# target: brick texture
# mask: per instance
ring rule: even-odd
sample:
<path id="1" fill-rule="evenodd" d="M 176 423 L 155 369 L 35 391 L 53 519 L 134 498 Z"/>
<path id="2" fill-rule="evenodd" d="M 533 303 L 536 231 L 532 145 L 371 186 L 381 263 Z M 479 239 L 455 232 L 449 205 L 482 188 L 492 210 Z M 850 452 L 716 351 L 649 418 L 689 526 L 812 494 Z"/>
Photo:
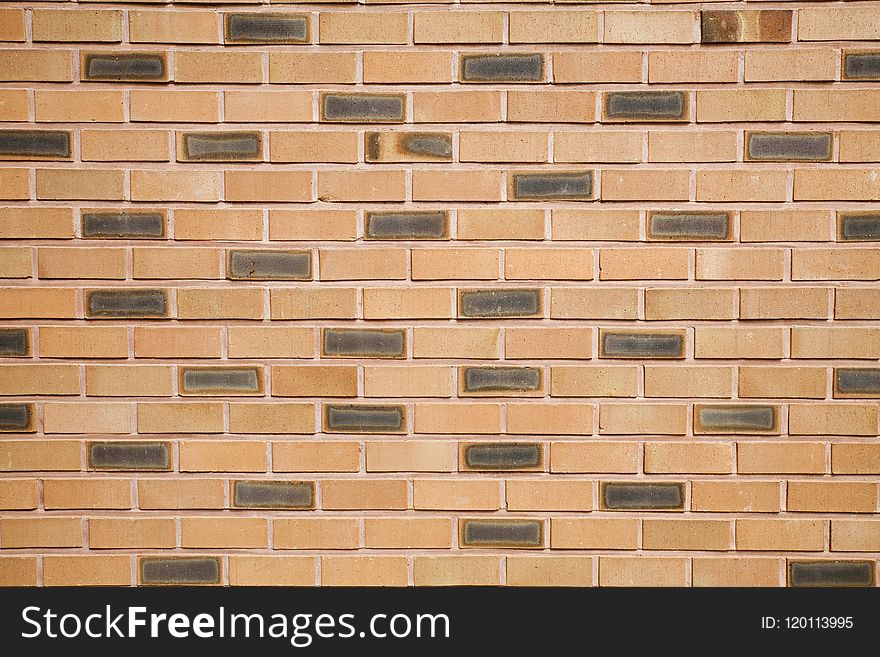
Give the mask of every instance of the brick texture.
<path id="1" fill-rule="evenodd" d="M 113 585 L 193 583 L 227 585 L 785 586 L 817 581 L 875 583 L 880 549 L 880 210 L 880 11 L 871 3 L 511 2 L 394 1 L 123 3 L 15 2 L 0 11 L 0 585 Z"/>

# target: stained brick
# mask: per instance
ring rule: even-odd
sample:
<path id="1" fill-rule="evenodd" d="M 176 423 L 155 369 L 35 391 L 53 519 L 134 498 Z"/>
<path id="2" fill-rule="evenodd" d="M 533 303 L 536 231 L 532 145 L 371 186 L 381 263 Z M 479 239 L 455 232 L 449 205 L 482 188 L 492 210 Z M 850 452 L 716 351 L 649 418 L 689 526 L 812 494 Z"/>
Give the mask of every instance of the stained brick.
<path id="1" fill-rule="evenodd" d="M 253 367 L 230 368 L 226 367 L 180 367 L 179 386 L 180 394 L 198 396 L 221 395 L 263 395 L 263 377 L 261 368 Z"/>
<path id="2" fill-rule="evenodd" d="M 232 280 L 308 280 L 312 279 L 311 266 L 311 252 L 307 251 L 257 250 L 233 250 L 228 252 L 227 277 Z"/>
<path id="3" fill-rule="evenodd" d="M 604 92 L 603 97 L 603 121 L 610 122 L 650 122 L 685 121 L 688 117 L 688 100 L 685 92 L 677 91 L 620 91 L 618 92 Z"/>
<path id="4" fill-rule="evenodd" d="M 9 160 L 17 159 L 26 160 L 65 160 L 70 159 L 72 154 L 71 141 L 71 133 L 67 131 L 47 130 L 0 130 L 0 159 Z"/>
<path id="5" fill-rule="evenodd" d="M 481 471 L 530 471 L 542 469 L 544 461 L 543 446 L 539 443 L 471 443 L 462 445 L 460 449 L 460 460 L 462 469 Z"/>
<path id="6" fill-rule="evenodd" d="M 401 94 L 356 94 L 328 93 L 321 94 L 321 120 L 328 122 L 351 123 L 400 123 L 406 121 L 406 109 L 405 96 Z"/>
<path id="7" fill-rule="evenodd" d="M 86 313 L 88 317 L 113 319 L 111 318 L 166 317 L 168 312 L 166 293 L 162 290 L 88 290 L 86 294 Z"/>
<path id="8" fill-rule="evenodd" d="M 365 136 L 365 161 L 373 163 L 384 162 L 430 162 L 439 161 L 448 162 L 452 161 L 452 137 L 450 133 L 402 132 L 389 133 L 367 132 Z"/>
<path id="9" fill-rule="evenodd" d="M 852 213 L 838 212 L 838 239 L 842 241 L 876 241 L 880 240 L 880 213 L 875 213 L 871 212 L 865 213 Z"/>
<path id="10" fill-rule="evenodd" d="M 337 433 L 402 433 L 406 427 L 406 407 L 398 405 L 344 405 L 324 404 L 324 425 L 325 431 Z"/>
<path id="11" fill-rule="evenodd" d="M 259 132 L 184 132 L 178 134 L 179 144 L 179 159 L 185 161 L 223 162 L 228 161 L 250 161 L 262 159 L 262 138 Z"/>
<path id="12" fill-rule="evenodd" d="M 542 384 L 542 373 L 540 369 L 528 367 L 466 367 L 460 369 L 461 392 L 474 394 L 485 393 L 496 393 L 523 391 L 538 391 Z"/>
<path id="13" fill-rule="evenodd" d="M 233 506 L 240 508 L 279 509 L 309 509 L 314 507 L 314 484 L 310 482 L 253 480 L 249 481 L 239 480 L 233 482 Z"/>
<path id="14" fill-rule="evenodd" d="M 544 543 L 544 531 L 542 522 L 535 520 L 485 520 L 463 519 L 459 523 L 460 540 L 462 547 L 499 547 L 522 548 L 542 548 Z"/>
<path id="15" fill-rule="evenodd" d="M 406 348 L 406 336 L 404 330 L 396 329 L 324 329 L 322 337 L 322 354 L 326 357 L 346 358 L 350 357 L 401 358 L 405 356 Z"/>
<path id="16" fill-rule="evenodd" d="M 871 561 L 842 561 L 825 560 L 821 561 L 790 561 L 788 569 L 788 581 L 790 586 L 822 587 L 865 586 L 873 586 L 875 581 L 875 563 Z"/>
<path id="17" fill-rule="evenodd" d="M 219 584 L 221 576 L 221 563 L 219 558 L 209 557 L 143 557 L 139 559 L 138 570 L 139 583 L 145 585 L 194 585 Z"/>
<path id="18" fill-rule="evenodd" d="M 724 241 L 731 239 L 731 217 L 729 212 L 677 212 L 651 211 L 648 216 L 647 233 L 649 239 L 676 241 Z"/>
<path id="19" fill-rule="evenodd" d="M 171 444 L 161 442 L 94 442 L 88 444 L 87 455 L 89 468 L 93 470 L 134 471 L 162 471 L 171 469 Z"/>
<path id="20" fill-rule="evenodd" d="M 391 212 L 369 211 L 365 213 L 365 239 L 374 240 L 400 240 L 445 239 L 448 235 L 448 217 L 446 211 L 401 211 Z"/>
<path id="21" fill-rule="evenodd" d="M 845 52 L 843 54 L 842 75 L 843 79 L 856 80 L 876 80 L 880 79 L 880 52 L 876 51 L 860 52 Z"/>
<path id="22" fill-rule="evenodd" d="M 695 404 L 694 409 L 694 433 L 718 433 L 722 434 L 749 433 L 756 433 L 769 434 L 779 433 L 779 408 L 772 405 L 707 405 Z"/>
<path id="23" fill-rule="evenodd" d="M 226 43 L 298 44 L 310 42 L 309 16 L 302 14 L 266 13 L 257 14 L 224 14 L 225 38 Z"/>
<path id="24" fill-rule="evenodd" d="M 784 43 L 790 42 L 792 37 L 792 11 L 783 10 L 735 11 L 719 10 L 701 11 L 702 43 L 753 43 L 757 42 Z"/>
<path id="25" fill-rule="evenodd" d="M 600 358 L 684 358 L 685 337 L 683 332 L 667 332 L 657 333 L 602 330 L 600 334 Z"/>
<path id="26" fill-rule="evenodd" d="M 27 329 L 13 328 L 0 328 L 0 356 L 5 357 L 25 357 L 30 355 L 30 333 Z"/>
<path id="27" fill-rule="evenodd" d="M 158 211 L 83 211 L 81 219 L 81 232 L 83 238 L 100 239 L 159 239 L 165 237 L 166 233 L 164 212 Z"/>
<path id="28" fill-rule="evenodd" d="M 880 397 L 880 368 L 834 368 L 834 391 L 836 397 Z"/>
<path id="29" fill-rule="evenodd" d="M 145 82 L 165 82 L 168 78 L 168 72 L 164 53 L 82 53 L 82 79 L 88 81 L 122 81 Z"/>
<path id="30" fill-rule="evenodd" d="M 578 172 L 532 173 L 510 173 L 510 188 L 511 200 L 588 200 L 592 198 L 593 192 L 593 171 L 588 171 Z"/>
<path id="31" fill-rule="evenodd" d="M 484 82 L 488 83 L 503 82 L 540 82 L 545 78 L 543 54 L 504 54 L 462 54 L 459 63 L 460 78 L 462 82 Z"/>
<path id="32" fill-rule="evenodd" d="M 542 312 L 543 303 L 538 289 L 494 289 L 492 290 L 460 290 L 458 294 L 458 312 L 460 317 L 467 318 L 503 318 L 526 317 L 538 315 Z"/>
<path id="33" fill-rule="evenodd" d="M 832 133 L 793 133 L 747 132 L 746 137 L 746 148 L 748 159 L 756 161 L 829 161 L 832 156 Z"/>
<path id="34" fill-rule="evenodd" d="M 680 483 L 637 483 L 609 482 L 602 484 L 600 497 L 602 508 L 610 510 L 682 510 L 684 506 L 684 485 Z"/>
<path id="35" fill-rule="evenodd" d="M 0 433 L 31 432 L 36 431 L 35 426 L 35 408 L 33 404 L 29 403 L 4 403 L 0 405 Z"/>

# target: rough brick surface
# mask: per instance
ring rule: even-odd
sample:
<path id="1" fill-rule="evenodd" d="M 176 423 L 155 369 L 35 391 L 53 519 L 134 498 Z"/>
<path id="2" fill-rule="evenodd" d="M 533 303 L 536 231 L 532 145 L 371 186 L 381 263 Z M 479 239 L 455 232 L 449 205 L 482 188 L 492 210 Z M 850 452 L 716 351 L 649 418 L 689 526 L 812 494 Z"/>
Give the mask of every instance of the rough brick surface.
<path id="1" fill-rule="evenodd" d="M 13 1 L 0 10 L 0 585 L 156 584 L 717 586 L 862 585 L 880 582 L 880 438 L 880 9 L 875 2 L 555 2 L 343 0 L 325 4 L 222 0 L 165 5 Z"/>

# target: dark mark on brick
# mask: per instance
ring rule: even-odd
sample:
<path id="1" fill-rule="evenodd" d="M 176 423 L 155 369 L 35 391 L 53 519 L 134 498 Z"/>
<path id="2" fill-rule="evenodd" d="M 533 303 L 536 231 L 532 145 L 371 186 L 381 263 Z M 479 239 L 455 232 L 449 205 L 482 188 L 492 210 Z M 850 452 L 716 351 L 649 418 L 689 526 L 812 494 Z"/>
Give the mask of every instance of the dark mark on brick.
<path id="1" fill-rule="evenodd" d="M 876 241 L 880 240 L 880 213 L 838 213 L 838 238 L 842 241 Z"/>
<path id="2" fill-rule="evenodd" d="M 731 237 L 729 213 L 723 212 L 677 212 L 655 211 L 649 214 L 648 228 L 647 232 L 649 239 L 666 240 L 686 240 L 695 241 L 718 240 L 726 240 Z"/>
<path id="3" fill-rule="evenodd" d="M 82 237 L 94 239 L 152 239 L 165 237 L 165 221 L 164 214 L 159 212 L 117 211 L 119 212 L 83 212 L 81 221 Z"/>
<path id="4" fill-rule="evenodd" d="M 536 289 L 491 289 L 487 290 L 458 290 L 458 313 L 461 318 L 506 318 L 529 317 L 541 314 L 542 308 L 541 291 Z"/>
<path id="5" fill-rule="evenodd" d="M 412 133 L 390 133 L 368 132 L 365 136 L 365 162 L 372 162 L 443 161 L 452 161 L 452 138 L 451 133 L 434 132 Z"/>
<path id="6" fill-rule="evenodd" d="M 609 121 L 675 121 L 686 120 L 688 113 L 687 95 L 681 91 L 615 91 L 604 93 L 604 120 Z"/>
<path id="7" fill-rule="evenodd" d="M 855 586 L 873 586 L 875 579 L 875 561 L 789 561 L 789 585 L 796 587 L 832 587 Z"/>
<path id="8" fill-rule="evenodd" d="M 772 433 L 776 431 L 778 415 L 776 407 L 769 405 L 708 405 L 696 404 L 694 408 L 695 424 L 694 429 L 695 433 Z"/>
<path id="9" fill-rule="evenodd" d="M 544 62 L 543 55 L 538 53 L 531 54 L 462 54 L 460 60 L 460 79 L 464 82 L 541 82 L 544 78 Z"/>
<path id="10" fill-rule="evenodd" d="M 64 160 L 71 158 L 71 141 L 70 132 L 53 130 L 0 130 L 0 159 L 59 159 Z"/>
<path id="11" fill-rule="evenodd" d="M 683 509 L 684 501 L 684 485 L 680 483 L 635 483 L 610 482 L 602 484 L 601 496 L 602 508 L 610 510 L 668 510 Z"/>
<path id="12" fill-rule="evenodd" d="M 99 442 L 88 444 L 88 460 L 89 468 L 93 470 L 154 471 L 166 471 L 171 469 L 170 443 L 158 442 Z"/>
<path id="13" fill-rule="evenodd" d="M 792 29 L 792 10 L 761 10 L 751 11 L 707 10 L 701 12 L 701 43 L 753 43 L 757 42 L 778 43 L 786 43 L 791 41 Z"/>
<path id="14" fill-rule="evenodd" d="M 832 133 L 762 132 L 746 132 L 747 146 L 747 159 L 757 161 L 830 161 L 832 154 Z"/>
<path id="15" fill-rule="evenodd" d="M 541 469 L 543 461 L 543 452 L 542 445 L 538 443 L 476 443 L 463 446 L 461 451 L 463 464 L 466 468 L 474 470 L 499 471 L 532 470 Z"/>
<path id="16" fill-rule="evenodd" d="M 0 328 L 0 356 L 7 357 L 19 357 L 28 356 L 30 352 L 30 338 L 28 329 L 12 328 Z"/>
<path id="17" fill-rule="evenodd" d="M 144 53 L 110 54 L 88 53 L 83 56 L 83 80 L 97 80 L 156 81 L 164 81 L 166 77 L 166 67 L 164 54 L 158 53 Z"/>
<path id="18" fill-rule="evenodd" d="M 325 357 L 363 357 L 386 358 L 404 358 L 406 351 L 406 335 L 404 329 L 332 329 L 328 328 L 323 330 L 322 343 L 322 352 Z"/>
<path id="19" fill-rule="evenodd" d="M 310 251 L 254 250 L 234 250 L 229 253 L 227 278 L 245 280 L 312 280 L 311 265 L 311 255 Z"/>
<path id="20" fill-rule="evenodd" d="M 291 481 L 272 481 L 255 480 L 251 481 L 234 481 L 233 506 L 241 508 L 289 509 L 309 509 L 314 507 L 314 486 L 313 482 Z"/>
<path id="21" fill-rule="evenodd" d="M 322 93 L 321 98 L 321 120 L 326 122 L 371 123 L 400 123 L 406 121 L 405 94 L 364 94 Z"/>
<path id="22" fill-rule="evenodd" d="M 443 211 L 408 211 L 386 212 L 371 212 L 366 212 L 365 239 L 370 240 L 405 240 L 428 239 L 445 239 L 448 234 L 448 226 L 447 213 Z"/>
<path id="23" fill-rule="evenodd" d="M 618 332 L 602 330 L 600 338 L 600 357 L 605 358 L 684 358 L 684 333 L 642 333 Z"/>
<path id="24" fill-rule="evenodd" d="M 152 584 L 157 585 L 166 584 L 175 585 L 216 584 L 220 582 L 220 559 L 211 557 L 142 557 L 139 561 L 139 579 L 141 584 Z"/>
<path id="25" fill-rule="evenodd" d="M 167 316 L 167 300 L 164 290 L 150 289 L 142 290 L 91 290 L 86 292 L 86 317 L 103 318 L 134 318 L 163 317 Z"/>
<path id="26" fill-rule="evenodd" d="M 17 432 L 26 432 L 30 433 L 35 431 L 34 420 L 34 405 L 31 403 L 5 403 L 0 405 L 0 432 L 12 433 Z"/>
<path id="27" fill-rule="evenodd" d="M 593 186 L 593 171 L 579 171 L 577 172 L 542 173 L 512 173 L 510 189 L 512 200 L 554 199 L 563 200 L 588 200 L 592 198 Z"/>
<path id="28" fill-rule="evenodd" d="M 471 393 L 511 391 L 531 391 L 538 390 L 541 386 L 541 369 L 529 367 L 465 367 L 461 369 L 463 386 L 463 391 Z"/>
<path id="29" fill-rule="evenodd" d="M 543 523 L 538 520 L 481 520 L 461 519 L 460 524 L 460 542 L 463 547 L 504 547 L 539 548 L 543 546 Z"/>
<path id="30" fill-rule="evenodd" d="M 374 405 L 324 405 L 324 417 L 325 431 L 340 433 L 377 433 L 392 432 L 399 433 L 405 431 L 405 422 L 406 416 L 405 407 L 401 405 L 378 406 Z"/>
<path id="31" fill-rule="evenodd" d="M 834 386 L 837 394 L 849 396 L 880 397 L 880 368 L 834 368 Z"/>
<path id="32" fill-rule="evenodd" d="M 267 13 L 258 14 L 225 14 L 225 42 L 230 43 L 253 43 L 288 44 L 309 43 L 309 16 L 301 14 Z"/>
<path id="33" fill-rule="evenodd" d="M 263 381 L 262 370 L 257 367 L 240 367 L 236 368 L 222 367 L 181 367 L 179 384 L 181 395 L 260 395 L 263 391 Z"/>
<path id="34" fill-rule="evenodd" d="M 871 52 L 847 52 L 843 54 L 844 59 L 842 70 L 844 79 L 867 80 L 875 80 L 880 79 L 880 51 L 875 51 Z"/>

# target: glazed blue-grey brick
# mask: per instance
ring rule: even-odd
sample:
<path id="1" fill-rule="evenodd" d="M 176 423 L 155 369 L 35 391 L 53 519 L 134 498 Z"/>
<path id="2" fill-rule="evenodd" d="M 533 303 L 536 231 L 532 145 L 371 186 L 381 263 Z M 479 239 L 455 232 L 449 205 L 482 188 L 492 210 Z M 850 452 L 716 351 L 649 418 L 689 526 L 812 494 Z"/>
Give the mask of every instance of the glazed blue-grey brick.
<path id="1" fill-rule="evenodd" d="M 880 396 L 880 368 L 835 368 L 835 390 L 842 394 L 851 395 Z"/>
<path id="2" fill-rule="evenodd" d="M 649 214 L 647 233 L 648 239 L 695 241 L 711 241 L 726 240 L 730 238 L 730 215 L 726 212 L 706 211 L 678 212 L 654 211 Z"/>
<path id="3" fill-rule="evenodd" d="M 684 335 L 671 333 L 635 333 L 624 331 L 610 331 L 602 330 L 600 340 L 600 358 L 623 358 L 627 359 L 652 358 L 684 358 Z"/>
<path id="4" fill-rule="evenodd" d="M 197 161 L 219 161 L 260 160 L 262 155 L 262 141 L 261 134 L 256 131 L 239 131 L 235 132 L 189 132 L 181 133 L 183 155 L 186 160 Z"/>
<path id="5" fill-rule="evenodd" d="M 464 467 L 474 470 L 499 471 L 532 470 L 540 467 L 543 462 L 543 449 L 541 443 L 476 443 L 465 446 L 463 453 Z"/>
<path id="6" fill-rule="evenodd" d="M 34 424 L 34 405 L 31 403 L 4 403 L 0 405 L 0 432 L 12 433 L 17 432 L 31 432 L 35 431 Z"/>
<path id="7" fill-rule="evenodd" d="M 7 159 L 69 159 L 71 155 L 71 137 L 69 131 L 49 130 L 0 130 L 0 158 Z"/>
<path id="8" fill-rule="evenodd" d="M 688 114 L 688 104 L 685 92 L 677 91 L 612 91 L 604 93 L 604 119 L 611 121 L 644 121 L 648 122 L 663 121 L 678 121 L 686 119 Z"/>
<path id="9" fill-rule="evenodd" d="M 777 410 L 775 406 L 769 405 L 747 405 L 743 404 L 729 405 L 708 405 L 696 404 L 694 408 L 695 422 L 694 432 L 698 433 L 729 432 L 755 432 L 762 433 L 775 431 L 777 426 Z"/>
<path id="10" fill-rule="evenodd" d="M 21 357 L 28 356 L 30 352 L 30 343 L 29 330 L 20 328 L 0 328 L 0 356 L 7 357 Z"/>
<path id="11" fill-rule="evenodd" d="M 202 394 L 262 394 L 263 386 L 261 369 L 254 367 L 181 367 L 180 382 L 180 390 L 181 394 L 197 395 Z"/>
<path id="12" fill-rule="evenodd" d="M 167 315 L 167 301 L 165 291 L 152 289 L 142 290 L 92 290 L 86 292 L 86 316 L 97 318 L 136 318 L 163 317 Z"/>
<path id="13" fill-rule="evenodd" d="M 307 251 L 267 250 L 234 250 L 229 253 L 227 277 L 231 279 L 250 280 L 308 280 L 312 278 L 311 265 L 311 252 Z"/>
<path id="14" fill-rule="evenodd" d="M 519 173 L 511 173 L 512 185 L 511 184 L 512 200 L 538 200 L 543 199 L 554 200 L 586 200 L 592 198 L 593 190 L 593 171 L 579 171 L 577 172 Z"/>
<path id="15" fill-rule="evenodd" d="M 82 80 L 133 81 L 164 81 L 167 69 L 164 55 L 160 53 L 88 53 L 84 55 Z"/>
<path id="16" fill-rule="evenodd" d="M 850 561 L 841 560 L 837 561 L 789 561 L 789 585 L 796 587 L 832 587 L 855 586 L 873 586 L 875 581 L 875 562 L 866 560 Z"/>
<path id="17" fill-rule="evenodd" d="M 336 357 L 404 358 L 406 350 L 405 329 L 327 329 L 323 330 L 322 350 L 323 356 Z"/>
<path id="18" fill-rule="evenodd" d="M 327 404 L 324 409 L 325 431 L 341 433 L 374 433 L 393 432 L 398 433 L 405 430 L 405 422 L 406 418 L 405 407 L 401 405 L 337 405 Z"/>
<path id="19" fill-rule="evenodd" d="M 543 546 L 543 523 L 538 520 L 476 520 L 467 519 L 461 520 L 460 533 L 461 545 L 467 547 L 509 547 L 538 548 Z"/>
<path id="20" fill-rule="evenodd" d="M 832 156 L 832 148 L 833 140 L 831 132 L 809 133 L 751 132 L 746 134 L 746 151 L 748 159 L 756 161 L 829 161 Z"/>
<path id="21" fill-rule="evenodd" d="M 862 80 L 876 80 L 880 79 L 880 51 L 856 53 L 844 53 L 843 73 L 843 79 Z"/>
<path id="22" fill-rule="evenodd" d="M 541 82 L 544 78 L 544 59 L 541 53 L 505 53 L 503 54 L 462 54 L 459 62 L 461 82 Z"/>
<path id="23" fill-rule="evenodd" d="M 459 316 L 466 318 L 505 318 L 528 317 L 541 313 L 542 308 L 541 291 L 537 289 L 492 289 L 490 290 L 460 290 L 458 300 Z"/>
<path id="24" fill-rule="evenodd" d="M 88 460 L 89 468 L 93 470 L 128 471 L 166 471 L 171 469 L 171 461 L 170 444 L 162 442 L 114 442 L 97 442 L 88 444 Z"/>
<path id="25" fill-rule="evenodd" d="M 240 480 L 233 483 L 233 506 L 241 508 L 290 509 L 309 509 L 314 507 L 314 486 L 313 482 L 293 481 L 274 481 L 254 480 L 246 481 Z"/>
<path id="26" fill-rule="evenodd" d="M 309 42 L 309 16 L 301 14 L 267 13 L 252 14 L 248 13 L 225 14 L 225 42 L 230 43 L 300 44 Z"/>
<path id="27" fill-rule="evenodd" d="M 541 387 L 541 372 L 538 368 L 528 367 L 464 367 L 463 372 L 463 391 L 468 392 L 532 391 L 537 390 Z"/>
<path id="28" fill-rule="evenodd" d="M 165 237 L 165 218 L 162 212 L 146 211 L 126 211 L 98 211 L 83 212 L 81 219 L 81 230 L 83 238 L 94 239 L 160 239 Z"/>
<path id="29" fill-rule="evenodd" d="M 684 485 L 680 483 L 639 483 L 609 482 L 603 484 L 601 492 L 602 507 L 611 510 L 679 510 L 684 508 Z"/>
<path id="30" fill-rule="evenodd" d="M 141 557 L 139 564 L 139 583 L 144 584 L 188 585 L 201 584 L 216 584 L 220 582 L 221 571 L 219 558 L 211 557 Z"/>
<path id="31" fill-rule="evenodd" d="M 404 94 L 370 94 L 332 93 L 328 92 L 321 95 L 321 120 L 328 122 L 357 123 L 403 123 L 406 119 L 406 100 Z"/>
<path id="32" fill-rule="evenodd" d="M 446 211 L 367 211 L 365 215 L 365 239 L 372 240 L 412 240 L 445 239 L 448 234 L 448 220 Z"/>
<path id="33" fill-rule="evenodd" d="M 861 213 L 839 213 L 839 239 L 842 241 L 880 241 L 880 213 Z"/>

